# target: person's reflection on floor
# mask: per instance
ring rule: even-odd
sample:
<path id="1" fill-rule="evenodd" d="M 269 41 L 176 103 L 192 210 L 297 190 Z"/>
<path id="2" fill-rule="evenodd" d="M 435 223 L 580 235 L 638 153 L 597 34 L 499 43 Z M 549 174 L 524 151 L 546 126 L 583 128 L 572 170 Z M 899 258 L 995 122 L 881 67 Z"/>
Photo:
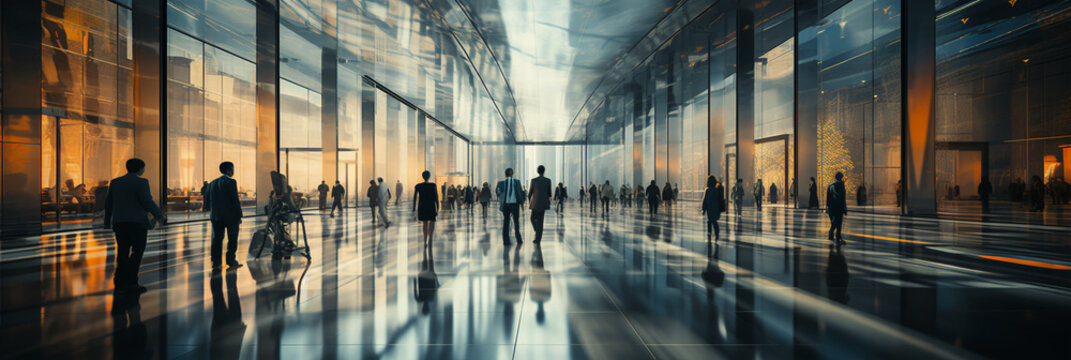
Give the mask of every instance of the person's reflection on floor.
<path id="1" fill-rule="evenodd" d="M 840 244 L 834 246 L 830 245 L 830 252 L 828 256 L 828 263 L 826 271 L 826 281 L 830 299 L 846 305 L 850 297 L 847 293 L 847 287 L 850 277 L 847 263 Z"/>
<path id="2" fill-rule="evenodd" d="M 550 272 L 545 269 L 542 249 L 540 243 L 534 243 L 532 258 L 531 257 L 532 271 L 530 276 L 531 282 L 529 289 L 530 297 L 537 305 L 536 320 L 538 324 L 544 324 L 546 316 L 544 306 L 545 302 L 550 300 L 552 293 Z"/>
<path id="3" fill-rule="evenodd" d="M 213 315 L 211 327 L 212 333 L 210 346 L 212 359 L 237 359 L 240 354 L 246 326 L 242 321 L 242 314 L 240 297 L 237 287 L 237 271 L 227 271 L 225 276 L 226 280 L 227 293 L 225 299 L 223 289 L 223 278 L 218 271 L 214 271 L 210 279 L 210 285 L 213 301 Z"/>
<path id="4" fill-rule="evenodd" d="M 484 256 L 487 256 L 491 247 L 490 239 L 491 235 L 485 228 L 482 234 L 479 241 L 479 246 Z"/>
<path id="5" fill-rule="evenodd" d="M 703 280 L 714 287 L 721 287 L 724 283 L 725 277 L 725 273 L 720 269 L 718 257 L 718 246 L 717 241 L 707 241 L 707 250 L 708 262 L 705 269 L 700 273 Z"/>
<path id="6" fill-rule="evenodd" d="M 297 295 L 297 288 L 295 282 L 297 275 L 291 273 L 292 262 L 304 262 L 303 267 L 307 270 L 309 262 L 303 258 L 295 257 L 291 259 L 280 259 L 252 261 L 249 265 L 250 272 L 257 285 L 255 296 L 256 311 L 257 357 L 263 359 L 277 359 L 281 357 L 281 338 L 284 328 L 284 319 L 282 315 L 288 311 L 285 307 L 286 300 L 291 297 Z M 295 270 L 297 274 L 302 274 L 302 270 Z"/>
<path id="7" fill-rule="evenodd" d="M 114 295 L 112 299 L 113 337 L 113 359 L 148 359 L 154 356 L 148 345 L 147 329 L 140 317 L 140 299 L 141 293 L 135 292 L 127 292 Z"/>
<path id="8" fill-rule="evenodd" d="M 520 301 L 524 284 L 524 280 L 517 272 L 521 245 L 513 246 L 503 246 L 502 251 L 503 273 L 497 276 L 496 281 L 496 293 L 498 300 L 504 303 L 503 326 L 509 333 L 505 334 L 507 338 L 512 338 L 514 326 L 512 326 L 515 315 L 514 310 L 514 305 Z M 511 254 L 513 259 L 511 262 Z"/>
<path id="9" fill-rule="evenodd" d="M 673 232 L 675 224 L 674 219 L 674 214 L 670 213 L 665 217 L 663 229 L 662 233 L 663 240 L 667 243 L 671 243 L 673 238 Z"/>
<path id="10" fill-rule="evenodd" d="M 435 273 L 434 264 L 433 247 L 426 241 L 423 246 L 421 267 L 416 278 L 413 280 L 415 291 L 414 296 L 416 301 L 421 304 L 421 310 L 422 314 L 429 314 L 431 308 L 430 303 L 435 300 L 436 295 L 440 285 L 437 274 Z"/>

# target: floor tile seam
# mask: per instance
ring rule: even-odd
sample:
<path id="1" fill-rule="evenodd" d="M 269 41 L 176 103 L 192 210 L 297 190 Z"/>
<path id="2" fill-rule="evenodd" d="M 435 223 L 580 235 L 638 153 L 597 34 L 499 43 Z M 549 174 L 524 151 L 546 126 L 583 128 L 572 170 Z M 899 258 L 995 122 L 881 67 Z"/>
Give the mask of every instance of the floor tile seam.
<path id="1" fill-rule="evenodd" d="M 513 338 L 513 347 L 512 352 L 511 359 L 516 359 L 516 354 L 517 348 L 519 341 L 519 337 L 521 329 L 521 324 L 523 324 L 523 319 L 518 319 Z M 520 307 L 517 312 L 517 314 L 523 314 L 525 306 L 527 302 L 527 297 L 522 296 L 521 301 Z M 521 294 L 526 293 L 530 285 L 530 281 L 525 281 Z"/>
<path id="2" fill-rule="evenodd" d="M 638 341 L 643 345 L 650 359 L 656 359 L 656 358 L 645 340 L 638 332 L 630 317 L 622 310 L 615 296 L 611 296 L 611 295 L 603 282 L 595 278 L 596 283 L 598 284 L 604 295 L 612 301 L 618 313 L 625 321 Z"/>

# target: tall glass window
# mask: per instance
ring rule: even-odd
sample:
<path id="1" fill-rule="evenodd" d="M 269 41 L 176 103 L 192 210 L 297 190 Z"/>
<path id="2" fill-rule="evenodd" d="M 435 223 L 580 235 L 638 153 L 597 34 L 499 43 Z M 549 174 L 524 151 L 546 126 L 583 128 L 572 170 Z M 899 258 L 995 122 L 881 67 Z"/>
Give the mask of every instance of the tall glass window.
<path id="1" fill-rule="evenodd" d="M 319 93 L 305 88 L 287 80 L 281 80 L 280 98 L 279 139 L 280 168 L 287 176 L 298 206 L 303 207 L 315 205 L 316 189 L 323 179 L 322 112 L 322 99 Z"/>
<path id="2" fill-rule="evenodd" d="M 793 147 L 795 92 L 794 76 L 795 62 L 794 53 L 793 2 L 788 0 L 772 0 L 755 9 L 754 78 L 755 83 L 754 94 L 754 167 L 756 180 L 761 179 L 766 192 L 764 201 L 781 204 L 788 199 L 788 190 L 793 176 L 794 163 Z"/>
<path id="3" fill-rule="evenodd" d="M 124 162 L 133 156 L 133 56 L 131 48 L 131 13 L 129 9 L 108 1 L 96 0 L 71 0 L 60 4 L 45 2 L 42 14 L 42 141 L 41 194 L 43 227 L 47 230 L 88 227 L 103 216 L 103 199 L 106 195 L 108 180 L 125 173 Z"/>

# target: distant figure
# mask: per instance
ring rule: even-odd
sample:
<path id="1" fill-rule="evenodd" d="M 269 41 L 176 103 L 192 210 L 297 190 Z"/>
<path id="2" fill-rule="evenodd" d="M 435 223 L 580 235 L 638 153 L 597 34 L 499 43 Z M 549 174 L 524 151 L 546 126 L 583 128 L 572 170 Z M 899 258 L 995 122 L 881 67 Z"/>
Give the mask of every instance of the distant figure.
<path id="1" fill-rule="evenodd" d="M 977 190 L 980 200 L 982 204 L 982 212 L 989 212 L 989 204 L 990 196 L 993 191 L 993 187 L 986 176 L 983 176 L 978 186 Z"/>
<path id="2" fill-rule="evenodd" d="M 1045 185 L 1039 176 L 1032 176 L 1029 191 L 1030 211 L 1042 211 L 1045 207 L 1045 198 L 1046 192 Z"/>
<path id="3" fill-rule="evenodd" d="M 865 206 L 867 203 L 867 189 L 864 183 L 860 183 L 856 190 L 857 205 L 861 206 Z"/>
<path id="4" fill-rule="evenodd" d="M 379 204 L 379 217 L 385 228 L 388 228 L 392 224 L 388 217 L 386 207 L 387 207 L 392 196 L 388 186 L 384 182 L 382 178 L 378 176 L 377 181 L 377 187 L 379 192 L 378 196 Z"/>
<path id="5" fill-rule="evenodd" d="M 614 188 L 613 188 L 610 183 L 607 179 L 602 187 L 601 192 L 601 197 L 604 211 L 604 215 L 606 215 L 608 211 L 609 207 L 610 201 L 615 198 Z"/>
<path id="6" fill-rule="evenodd" d="M 544 177 L 545 169 L 544 165 L 538 165 L 537 170 L 538 176 L 530 180 L 529 193 L 529 197 L 531 214 L 530 218 L 535 235 L 533 242 L 538 245 L 541 241 L 543 232 L 545 211 L 550 208 L 551 185 L 551 179 Z"/>
<path id="7" fill-rule="evenodd" d="M 208 181 L 203 181 L 203 184 L 200 193 L 202 197 L 202 211 L 206 211 L 205 212 L 209 211 L 207 197 L 208 185 Z"/>
<path id="8" fill-rule="evenodd" d="M 673 189 L 670 183 L 666 182 L 665 186 L 662 190 L 662 195 L 661 199 L 664 204 L 668 212 L 671 209 L 675 201 L 675 194 Z"/>
<path id="9" fill-rule="evenodd" d="M 396 200 L 395 205 L 398 205 L 403 193 L 403 185 L 401 181 L 400 180 L 396 180 L 395 191 L 396 189 L 394 196 L 396 196 Z"/>
<path id="10" fill-rule="evenodd" d="M 456 202 L 457 192 L 456 188 L 452 186 L 447 187 L 445 194 L 446 200 L 446 209 L 453 209 L 455 202 Z"/>
<path id="11" fill-rule="evenodd" d="M 628 187 L 624 184 L 622 184 L 619 189 L 618 197 L 622 208 L 626 208 L 629 207 L 629 202 L 627 199 L 630 193 Z"/>
<path id="12" fill-rule="evenodd" d="M 653 179 L 650 184 L 646 190 L 646 197 L 648 202 L 649 208 L 649 212 L 653 215 L 657 214 L 659 206 L 661 202 L 661 192 L 656 183 Z"/>
<path id="13" fill-rule="evenodd" d="M 237 182 L 232 178 L 234 173 L 234 164 L 226 160 L 218 166 L 222 175 L 210 183 L 207 197 L 211 213 L 210 218 L 212 226 L 211 261 L 214 269 L 219 269 L 221 265 L 221 256 L 223 236 L 225 230 L 228 238 L 227 243 L 226 263 L 231 270 L 242 266 L 236 259 L 236 253 L 238 245 L 238 238 L 239 226 L 242 220 L 242 211 L 237 189 Z"/>
<path id="14" fill-rule="evenodd" d="M 844 243 L 841 234 L 843 219 L 847 212 L 846 201 L 846 191 L 843 179 L 843 173 L 837 172 L 835 176 L 836 181 L 828 186 L 826 197 L 827 207 L 827 211 L 830 218 L 831 224 L 828 234 L 829 239 L 837 243 Z"/>
<path id="15" fill-rule="evenodd" d="M 953 188 L 954 199 L 959 200 L 960 198 L 961 190 L 960 185 L 956 184 Z"/>
<path id="16" fill-rule="evenodd" d="M 166 221 L 164 214 L 152 198 L 149 182 L 140 176 L 144 173 L 145 164 L 142 160 L 134 158 L 126 161 L 127 174 L 111 180 L 105 200 L 104 226 L 112 229 L 115 235 L 116 245 L 115 274 L 113 280 L 116 292 L 124 292 L 143 293 L 148 289 L 138 284 L 139 269 L 146 245 L 147 232 L 151 225 L 145 214 L 150 212 L 156 221 Z"/>
<path id="17" fill-rule="evenodd" d="M 510 220 L 512 219 L 518 245 L 523 243 L 519 221 L 519 210 L 524 198 L 519 180 L 513 178 L 513 168 L 507 168 L 505 172 L 506 178 L 498 183 L 496 187 L 496 192 L 499 193 L 500 209 L 504 216 L 503 231 L 503 237 L 504 245 L 508 246 L 512 244 L 509 239 Z"/>
<path id="18" fill-rule="evenodd" d="M 720 238 L 720 232 L 718 222 L 722 212 L 726 211 L 725 204 L 725 194 L 724 189 L 713 175 L 707 177 L 707 183 L 703 194 L 701 211 L 707 216 L 707 227 L 708 239 L 712 229 L 716 240 Z"/>
<path id="19" fill-rule="evenodd" d="M 589 195 L 590 211 L 594 213 L 597 209 L 597 202 L 601 195 L 597 187 L 592 182 L 588 193 Z"/>
<path id="20" fill-rule="evenodd" d="M 332 188 L 331 192 L 332 200 L 332 205 L 330 215 L 332 217 L 334 217 L 335 209 L 338 208 L 340 214 L 344 214 L 345 207 L 344 204 L 345 194 L 345 190 L 340 181 L 336 180 L 335 184 Z"/>
<path id="21" fill-rule="evenodd" d="M 790 203 L 795 203 L 796 198 L 798 193 L 797 192 L 797 187 L 796 180 L 797 179 L 793 178 L 787 194 L 786 195 L 786 200 Z"/>
<path id="22" fill-rule="evenodd" d="M 646 200 L 645 193 L 645 188 L 642 184 L 638 184 L 634 190 L 634 198 L 637 204 L 635 205 L 641 209 L 643 204 Z"/>
<path id="23" fill-rule="evenodd" d="M 431 241 L 434 230 L 435 223 L 439 207 L 439 202 L 437 188 L 436 184 L 429 181 L 431 175 L 429 171 L 423 171 L 421 175 L 425 182 L 416 185 L 414 189 L 413 202 L 413 211 L 417 212 L 417 219 L 422 223 L 423 236 L 422 240 L 426 243 Z"/>
<path id="24" fill-rule="evenodd" d="M 735 185 L 733 187 L 731 193 L 733 200 L 734 204 L 735 212 L 738 215 L 742 214 L 743 203 L 744 201 L 745 192 L 742 179 L 738 178 Z"/>
<path id="25" fill-rule="evenodd" d="M 765 189 L 762 182 L 762 179 L 758 179 L 752 190 L 752 192 L 755 202 L 756 207 L 756 211 L 762 211 L 762 202 L 765 195 Z"/>
<path id="26" fill-rule="evenodd" d="M 581 186 L 578 197 L 579 199 L 579 204 L 582 208 L 585 202 L 585 190 L 583 186 Z"/>
<path id="27" fill-rule="evenodd" d="M 567 196 L 565 186 L 560 182 L 554 191 L 555 209 L 560 216 L 564 207 L 564 202 Z"/>
<path id="28" fill-rule="evenodd" d="M 482 210 L 482 217 L 486 220 L 487 210 L 487 206 L 491 199 L 491 192 L 489 188 L 489 184 L 485 181 L 482 188 L 479 192 L 479 200 L 481 204 Z"/>
<path id="29" fill-rule="evenodd" d="M 319 210 L 326 210 L 326 200 L 330 189 L 322 179 L 322 183 L 318 185 L 317 189 L 319 196 Z"/>
<path id="30" fill-rule="evenodd" d="M 465 191 L 465 199 L 466 205 L 470 213 L 472 209 L 475 202 L 475 189 L 471 186 L 466 186 Z"/>
<path id="31" fill-rule="evenodd" d="M 779 196 L 779 192 L 775 182 L 774 183 L 770 185 L 770 189 L 769 196 L 771 205 L 772 204 L 777 204 L 778 202 Z"/>
<path id="32" fill-rule="evenodd" d="M 809 193 L 808 209 L 819 209 L 819 201 L 817 193 L 817 189 L 816 180 L 813 176 L 810 178 Z"/>
<path id="33" fill-rule="evenodd" d="M 375 180 L 370 180 L 366 195 L 368 199 L 369 206 L 371 213 L 371 223 L 374 225 L 376 222 L 376 217 L 377 209 L 379 205 L 379 190 L 376 184 Z"/>

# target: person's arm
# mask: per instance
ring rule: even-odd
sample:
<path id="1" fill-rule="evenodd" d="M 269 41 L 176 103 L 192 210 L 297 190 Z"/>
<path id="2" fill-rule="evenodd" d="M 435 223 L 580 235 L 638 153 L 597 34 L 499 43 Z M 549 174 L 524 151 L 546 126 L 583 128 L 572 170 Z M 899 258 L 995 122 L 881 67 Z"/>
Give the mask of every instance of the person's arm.
<path id="1" fill-rule="evenodd" d="M 415 212 L 417 207 L 417 203 L 419 198 L 419 188 L 415 187 L 414 190 L 412 203 L 413 203 L 412 207 L 412 211 Z"/>
<path id="2" fill-rule="evenodd" d="M 152 199 L 148 181 L 144 179 L 141 183 L 141 188 L 138 192 L 138 199 L 143 208 L 153 214 L 154 218 L 161 219 L 165 216 L 162 211 Z"/>
<path id="3" fill-rule="evenodd" d="M 212 191 L 211 183 L 205 187 L 205 191 L 202 192 L 203 200 L 204 204 L 202 206 L 204 211 L 211 211 L 211 203 L 212 199 L 211 195 Z"/>
<path id="4" fill-rule="evenodd" d="M 432 197 L 435 208 L 437 214 L 440 210 L 440 203 L 439 199 L 438 194 L 436 191 L 432 191 Z"/>
<path id="5" fill-rule="evenodd" d="M 105 208 L 104 223 L 104 227 L 109 227 L 111 223 L 113 207 L 113 200 L 112 191 L 113 187 L 110 183 L 108 190 L 105 200 Z"/>
<path id="6" fill-rule="evenodd" d="M 242 208 L 241 203 L 238 196 L 237 183 L 236 181 L 232 179 L 229 184 L 229 188 L 228 190 L 232 199 L 233 205 L 237 213 L 238 218 L 242 218 Z"/>
<path id="7" fill-rule="evenodd" d="M 704 193 L 701 202 L 701 213 L 705 214 L 708 209 L 707 208 L 707 202 L 709 194 L 709 188 L 708 188 L 704 190 Z"/>

